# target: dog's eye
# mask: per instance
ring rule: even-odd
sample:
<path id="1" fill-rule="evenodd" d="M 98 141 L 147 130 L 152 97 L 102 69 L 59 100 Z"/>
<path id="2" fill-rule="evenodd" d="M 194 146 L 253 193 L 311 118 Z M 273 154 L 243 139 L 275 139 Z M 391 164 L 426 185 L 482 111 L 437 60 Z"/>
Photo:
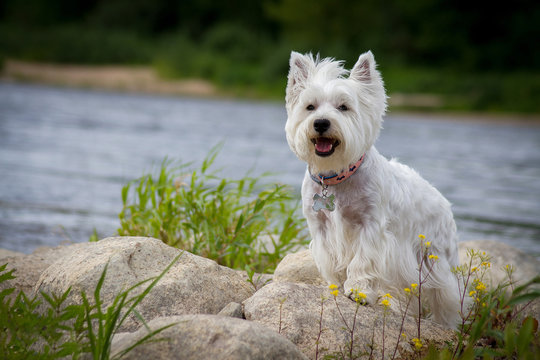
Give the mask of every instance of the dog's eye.
<path id="1" fill-rule="evenodd" d="M 338 108 L 338 110 L 343 111 L 347 111 L 348 109 L 348 107 L 344 104 L 340 105 Z"/>
<path id="2" fill-rule="evenodd" d="M 311 111 L 315 110 L 315 106 L 311 104 L 309 104 L 306 108 L 306 110 Z"/>

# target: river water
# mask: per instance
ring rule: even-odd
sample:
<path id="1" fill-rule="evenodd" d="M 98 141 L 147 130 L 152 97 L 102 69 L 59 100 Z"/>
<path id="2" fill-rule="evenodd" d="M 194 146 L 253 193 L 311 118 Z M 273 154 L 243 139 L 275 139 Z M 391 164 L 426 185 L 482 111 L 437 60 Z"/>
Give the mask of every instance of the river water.
<path id="1" fill-rule="evenodd" d="M 18 84 L 0 83 L 0 247 L 27 253 L 42 245 L 56 245 L 66 241 L 86 242 L 95 228 L 100 237 L 114 235 L 118 225 L 117 215 L 121 209 L 120 189 L 126 182 L 156 168 L 165 157 L 176 160 L 200 162 L 214 145 L 225 142 L 215 164 L 227 177 L 240 178 L 250 170 L 255 175 L 267 172 L 277 173 L 271 180 L 289 184 L 299 190 L 305 167 L 289 150 L 283 132 L 286 116 L 283 104 L 141 95 Z M 383 155 L 396 158 L 412 167 L 433 184 L 452 202 L 461 240 L 488 239 L 503 241 L 540 258 L 540 126 L 456 121 L 429 115 L 420 117 L 390 113 L 385 120 L 384 128 L 376 145 Z"/>

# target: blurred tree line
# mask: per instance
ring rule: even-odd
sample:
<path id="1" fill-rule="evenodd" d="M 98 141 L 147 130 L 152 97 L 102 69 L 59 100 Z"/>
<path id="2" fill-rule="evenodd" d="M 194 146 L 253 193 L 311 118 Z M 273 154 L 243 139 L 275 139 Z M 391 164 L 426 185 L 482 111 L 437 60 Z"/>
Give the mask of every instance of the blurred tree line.
<path id="1" fill-rule="evenodd" d="M 266 81 L 282 78 L 287 69 L 287 60 L 290 50 L 320 52 L 322 56 L 330 56 L 346 60 L 350 66 L 361 52 L 371 49 L 382 67 L 438 68 L 448 72 L 487 73 L 537 73 L 540 69 L 540 3 L 536 0 L 515 0 L 504 4 L 479 0 L 229 0 L 224 1 L 198 0 L 3 0 L 0 4 L 0 56 L 46 61 L 90 63 L 153 63 L 165 76 L 202 76 L 224 83 Z M 538 94 L 537 82 L 532 95 Z M 418 87 L 429 86 L 429 82 Z"/>
<path id="2" fill-rule="evenodd" d="M 316 0 L 229 0 L 225 1 L 195 0 L 3 0 L 0 6 L 0 21 L 36 28 L 75 24 L 102 29 L 127 31 L 150 37 L 179 31 L 197 42 L 216 27 L 226 24 L 233 24 L 244 32 L 268 37 L 273 40 L 282 39 L 303 48 L 339 53 L 346 57 L 354 57 L 368 48 L 402 62 L 463 67 L 470 69 L 538 69 L 540 65 L 540 52 L 538 42 L 540 35 L 540 7 L 537 0 L 516 0 L 503 4 L 490 1 L 460 0 Z"/>

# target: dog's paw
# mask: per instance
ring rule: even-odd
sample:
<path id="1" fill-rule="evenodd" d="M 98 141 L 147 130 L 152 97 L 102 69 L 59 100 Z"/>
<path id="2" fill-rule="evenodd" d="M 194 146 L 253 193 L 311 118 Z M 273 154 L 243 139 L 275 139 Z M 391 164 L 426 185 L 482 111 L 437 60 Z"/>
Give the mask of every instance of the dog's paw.
<path id="1" fill-rule="evenodd" d="M 352 300 L 362 304 L 375 304 L 377 300 L 377 293 L 358 281 L 357 283 L 346 281 L 344 285 L 344 294 Z"/>

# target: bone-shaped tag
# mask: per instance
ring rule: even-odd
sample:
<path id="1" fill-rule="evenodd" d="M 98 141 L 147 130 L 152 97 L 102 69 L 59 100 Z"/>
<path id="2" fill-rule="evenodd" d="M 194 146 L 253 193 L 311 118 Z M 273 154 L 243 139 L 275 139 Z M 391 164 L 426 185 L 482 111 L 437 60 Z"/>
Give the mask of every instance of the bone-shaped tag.
<path id="1" fill-rule="evenodd" d="M 329 211 L 333 211 L 335 210 L 335 206 L 334 201 L 335 197 L 333 194 L 329 196 L 322 196 L 318 194 L 314 194 L 313 199 L 313 207 L 312 205 L 313 210 L 317 212 L 321 210 L 321 209 L 325 209 Z"/>

